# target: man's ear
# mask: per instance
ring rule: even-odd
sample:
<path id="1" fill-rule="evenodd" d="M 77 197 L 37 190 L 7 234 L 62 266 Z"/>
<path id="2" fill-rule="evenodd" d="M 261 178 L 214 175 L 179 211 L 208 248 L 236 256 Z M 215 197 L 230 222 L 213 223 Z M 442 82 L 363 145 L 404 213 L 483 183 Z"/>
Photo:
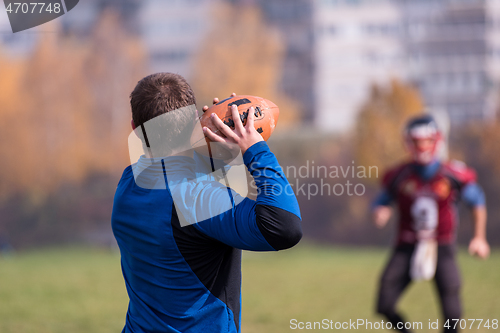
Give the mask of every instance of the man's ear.
<path id="1" fill-rule="evenodd" d="M 132 118 L 131 123 L 132 129 L 135 130 L 136 128 L 135 124 Z"/>

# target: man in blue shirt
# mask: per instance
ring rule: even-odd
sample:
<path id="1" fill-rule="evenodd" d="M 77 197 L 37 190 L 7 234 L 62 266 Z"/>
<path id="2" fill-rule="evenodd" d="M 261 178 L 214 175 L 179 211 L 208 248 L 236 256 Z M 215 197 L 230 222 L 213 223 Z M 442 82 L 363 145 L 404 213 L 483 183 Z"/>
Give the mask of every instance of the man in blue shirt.
<path id="1" fill-rule="evenodd" d="M 229 128 L 214 114 L 212 118 L 223 137 L 203 127 L 204 134 L 217 144 L 239 146 L 243 160 L 258 189 L 256 201 L 241 197 L 231 189 L 218 182 L 203 170 L 208 164 L 215 173 L 215 161 L 203 157 L 187 147 L 196 128 L 195 98 L 192 89 L 180 75 L 169 73 L 157 73 L 141 79 L 131 95 L 132 121 L 135 133 L 141 138 L 145 153 L 136 163 L 126 168 L 116 190 L 112 218 L 112 228 L 121 252 L 121 264 L 127 290 L 130 299 L 124 332 L 240 332 L 241 310 L 241 250 L 264 251 L 275 251 L 295 246 L 302 236 L 300 212 L 296 198 L 277 160 L 253 125 L 255 111 L 251 109 L 245 126 L 241 122 L 236 106 L 231 107 L 235 128 Z"/>

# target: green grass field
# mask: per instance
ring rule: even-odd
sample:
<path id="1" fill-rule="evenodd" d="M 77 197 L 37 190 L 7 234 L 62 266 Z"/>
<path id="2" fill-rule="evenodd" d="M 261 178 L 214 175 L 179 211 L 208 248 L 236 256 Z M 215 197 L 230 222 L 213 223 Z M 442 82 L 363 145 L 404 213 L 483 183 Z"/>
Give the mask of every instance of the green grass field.
<path id="1" fill-rule="evenodd" d="M 379 322 L 383 319 L 373 314 L 374 298 L 377 280 L 388 254 L 387 250 L 371 249 L 319 247 L 303 243 L 294 249 L 276 253 L 245 253 L 243 265 L 243 299 L 242 332 L 249 333 L 299 331 L 290 329 L 290 320 L 295 319 L 299 322 L 312 322 L 326 319 L 338 322 L 361 319 Z M 120 269 L 118 252 L 81 248 L 58 248 L 19 253 L 9 257 L 0 258 L 0 333 L 99 333 L 120 332 L 123 325 L 128 301 Z M 500 252 L 495 251 L 488 261 L 475 260 L 462 251 L 459 257 L 463 280 L 464 319 L 500 319 Z M 403 297 L 400 306 L 410 321 L 422 321 L 424 329 L 420 332 L 430 332 L 427 326 L 430 319 L 434 321 L 440 318 L 432 283 L 419 283 L 413 285 Z M 500 331 L 475 328 L 466 331 L 477 332 Z"/>

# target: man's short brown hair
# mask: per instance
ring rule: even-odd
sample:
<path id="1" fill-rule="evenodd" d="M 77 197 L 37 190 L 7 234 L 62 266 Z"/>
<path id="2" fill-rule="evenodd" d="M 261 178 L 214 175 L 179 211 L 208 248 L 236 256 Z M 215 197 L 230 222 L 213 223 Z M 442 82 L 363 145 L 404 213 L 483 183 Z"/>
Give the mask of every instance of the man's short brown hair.
<path id="1" fill-rule="evenodd" d="M 135 126 L 139 128 L 146 123 L 147 130 L 143 127 L 141 133 L 144 133 L 145 139 L 140 136 L 143 143 L 143 147 L 146 152 L 149 148 L 151 157 L 165 156 L 169 156 L 174 150 L 189 144 L 197 115 L 195 107 L 195 97 L 192 89 L 183 77 L 177 74 L 169 73 L 157 73 L 148 76 L 139 81 L 130 96 L 131 100 L 132 118 Z M 155 147 L 150 147 L 151 142 L 156 143 Z M 194 105 L 190 108 L 185 108 L 192 105 Z M 148 122 L 155 118 L 155 121 Z"/>
<path id="2" fill-rule="evenodd" d="M 183 77 L 177 74 L 171 73 L 157 73 L 148 76 L 139 81 L 135 88 L 130 95 L 130 100 L 132 111 L 132 118 L 136 127 L 140 126 L 149 120 L 167 112 L 191 105 L 196 104 L 194 93 L 191 87 Z"/>

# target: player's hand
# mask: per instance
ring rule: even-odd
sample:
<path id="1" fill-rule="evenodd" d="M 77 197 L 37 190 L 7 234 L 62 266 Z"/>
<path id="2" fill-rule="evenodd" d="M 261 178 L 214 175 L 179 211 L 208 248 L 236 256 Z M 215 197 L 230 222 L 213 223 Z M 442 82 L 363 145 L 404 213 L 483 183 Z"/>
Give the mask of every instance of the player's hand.
<path id="1" fill-rule="evenodd" d="M 377 206 L 373 211 L 372 215 L 373 221 L 374 223 L 377 228 L 382 228 L 386 225 L 390 218 L 392 214 L 392 209 L 391 207 L 383 206 Z"/>
<path id="2" fill-rule="evenodd" d="M 219 100 L 216 96 L 213 100 L 213 104 L 215 105 L 215 104 L 219 103 Z M 205 107 L 204 105 L 202 109 L 204 113 L 205 112 L 208 110 L 209 106 L 205 105 Z M 236 93 L 232 93 L 230 97 L 235 97 L 236 95 Z"/>
<path id="3" fill-rule="evenodd" d="M 211 116 L 212 122 L 225 137 L 219 136 L 206 127 L 203 128 L 204 133 L 210 140 L 224 144 L 234 144 L 238 145 L 242 152 L 243 155 L 249 147 L 258 142 L 264 141 L 261 135 L 256 130 L 254 127 L 255 110 L 252 106 L 249 110 L 246 126 L 243 125 L 239 115 L 237 106 L 232 104 L 231 108 L 232 118 L 235 125 L 234 131 L 228 126 L 222 122 L 220 118 L 214 113 Z"/>
<path id="4" fill-rule="evenodd" d="M 482 237 L 474 237 L 471 241 L 469 245 L 469 254 L 474 256 L 475 255 L 481 259 L 485 259 L 489 256 L 490 252 L 490 247 L 486 239 Z"/>

